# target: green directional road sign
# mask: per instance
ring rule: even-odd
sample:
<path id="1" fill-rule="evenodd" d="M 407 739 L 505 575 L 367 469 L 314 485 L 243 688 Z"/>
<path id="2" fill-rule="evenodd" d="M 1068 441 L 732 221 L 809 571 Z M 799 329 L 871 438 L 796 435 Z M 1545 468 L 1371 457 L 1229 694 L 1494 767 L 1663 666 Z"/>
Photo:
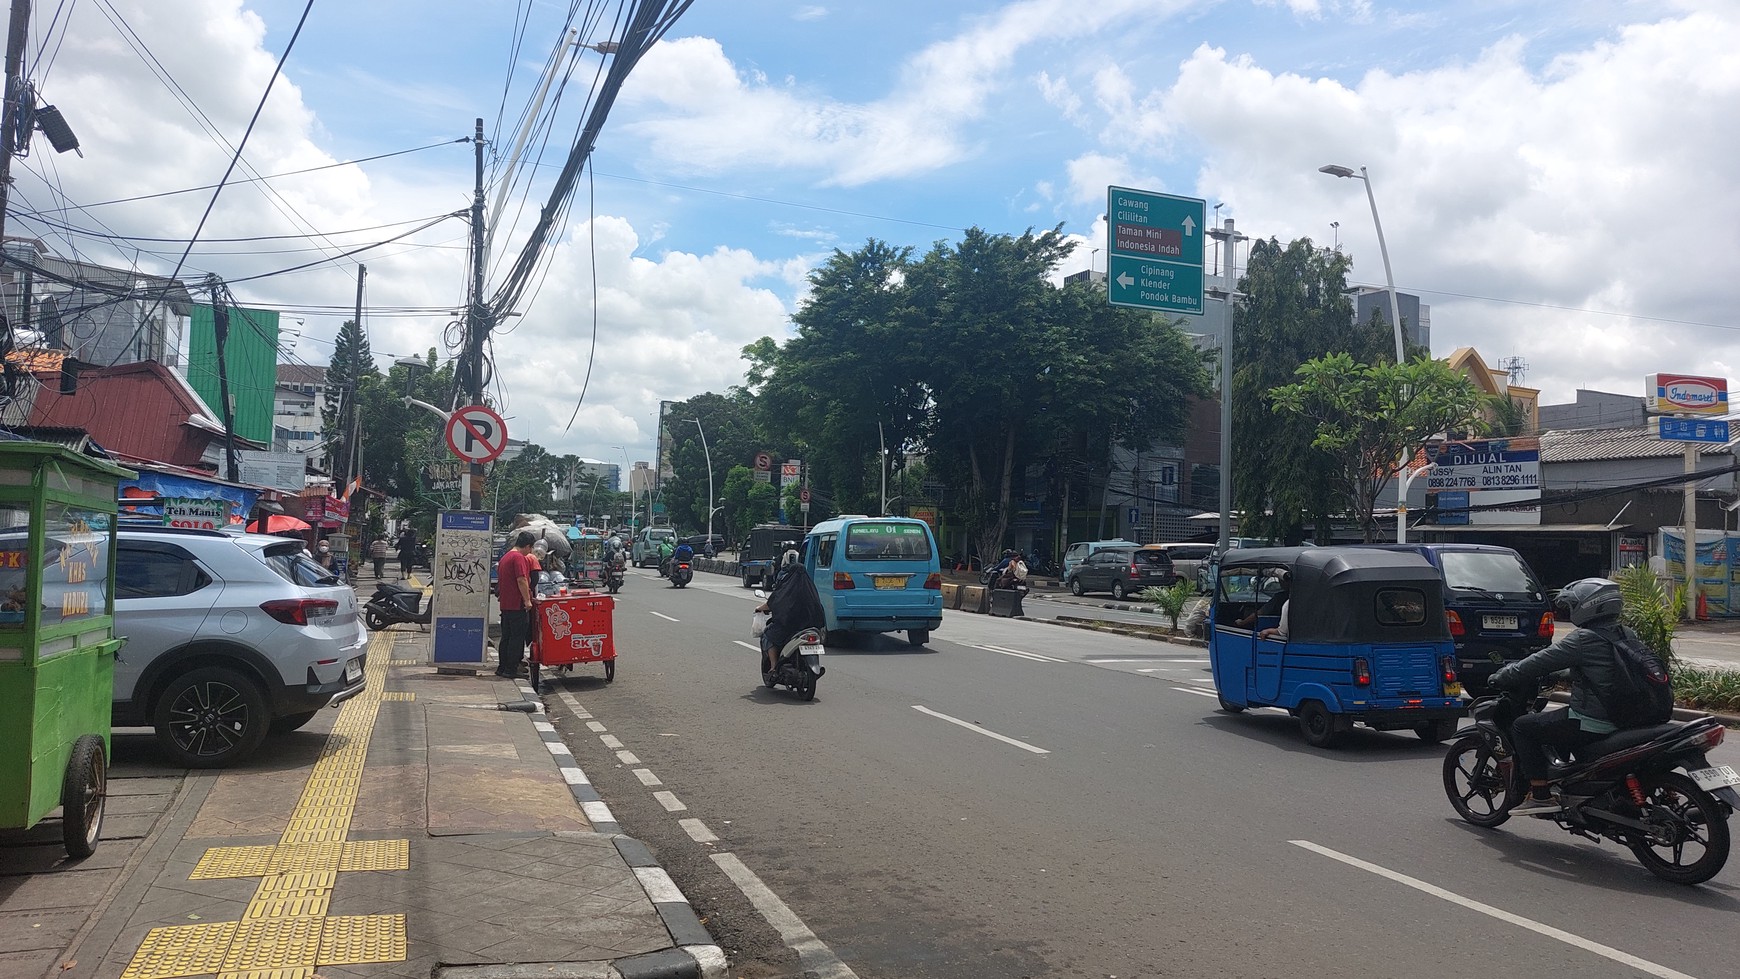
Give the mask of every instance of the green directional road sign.
<path id="1" fill-rule="evenodd" d="M 1204 200 L 1111 186 L 1108 190 L 1107 231 L 1107 278 L 1109 301 L 1114 305 L 1193 314 L 1203 313 L 1204 222 L 1206 205 Z"/>

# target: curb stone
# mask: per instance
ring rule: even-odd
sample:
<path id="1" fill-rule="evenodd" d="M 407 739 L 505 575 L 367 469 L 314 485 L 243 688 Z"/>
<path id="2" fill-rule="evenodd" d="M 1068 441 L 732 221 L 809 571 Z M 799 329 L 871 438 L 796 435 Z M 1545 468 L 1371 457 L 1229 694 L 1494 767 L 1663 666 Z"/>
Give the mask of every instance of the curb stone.
<path id="1" fill-rule="evenodd" d="M 1137 629 L 1124 629 L 1113 627 L 1099 628 L 1085 622 L 1060 618 L 1052 619 L 1027 616 L 1022 616 L 1019 621 L 1039 622 L 1063 627 L 1155 641 L 1206 648 L 1207 644 L 1206 640 L 1189 636 L 1167 635 L 1159 635 Z"/>
<path id="2" fill-rule="evenodd" d="M 608 836 L 641 886 L 671 938 L 674 948 L 602 962 L 561 962 L 502 965 L 440 966 L 434 973 L 435 979 L 726 979 L 729 963 L 679 888 L 642 841 L 623 835 L 618 821 L 597 792 L 551 722 L 541 698 L 526 680 L 515 680 L 521 696 L 536 707 L 528 716 L 577 802 L 596 833 Z"/>

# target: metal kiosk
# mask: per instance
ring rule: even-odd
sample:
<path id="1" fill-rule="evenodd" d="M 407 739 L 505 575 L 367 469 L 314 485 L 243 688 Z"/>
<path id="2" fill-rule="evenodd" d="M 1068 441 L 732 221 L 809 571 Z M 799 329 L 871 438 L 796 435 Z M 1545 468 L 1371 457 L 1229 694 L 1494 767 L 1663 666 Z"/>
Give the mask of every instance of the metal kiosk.
<path id="1" fill-rule="evenodd" d="M 45 442 L 0 442 L 0 705 L 0 829 L 29 830 L 59 806 L 63 811 L 63 839 L 69 855 L 77 859 L 91 855 L 100 836 L 106 788 L 115 656 L 123 641 L 113 637 L 113 582 L 118 483 L 132 472 Z"/>

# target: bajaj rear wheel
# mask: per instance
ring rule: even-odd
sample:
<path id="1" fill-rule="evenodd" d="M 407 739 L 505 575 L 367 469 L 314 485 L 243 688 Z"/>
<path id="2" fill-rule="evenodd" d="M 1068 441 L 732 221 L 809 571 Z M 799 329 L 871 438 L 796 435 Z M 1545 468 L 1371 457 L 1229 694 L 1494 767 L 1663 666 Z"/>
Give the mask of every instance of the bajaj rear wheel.
<path id="1" fill-rule="evenodd" d="M 1650 834 L 1634 834 L 1629 844 L 1635 856 L 1651 873 L 1664 880 L 1682 884 L 1700 884 L 1717 875 L 1724 866 L 1730 850 L 1730 836 L 1724 812 L 1716 800 L 1689 778 L 1677 772 L 1665 772 L 1641 777 L 1645 800 L 1641 819 L 1652 826 Z"/>
<path id="2" fill-rule="evenodd" d="M 1339 744 L 1341 732 L 1337 730 L 1334 718 L 1322 702 L 1313 699 L 1302 703 L 1299 709 L 1298 716 L 1302 733 L 1307 743 L 1314 747 L 1323 748 L 1331 748 Z"/>
<path id="3" fill-rule="evenodd" d="M 1512 760 L 1497 758 L 1487 738 L 1476 731 L 1464 736 L 1453 743 L 1447 752 L 1443 765 L 1443 785 L 1451 805 L 1464 821 L 1483 828 L 1495 828 L 1510 819 L 1510 810 L 1520 798 L 1521 792 L 1511 770 Z"/>

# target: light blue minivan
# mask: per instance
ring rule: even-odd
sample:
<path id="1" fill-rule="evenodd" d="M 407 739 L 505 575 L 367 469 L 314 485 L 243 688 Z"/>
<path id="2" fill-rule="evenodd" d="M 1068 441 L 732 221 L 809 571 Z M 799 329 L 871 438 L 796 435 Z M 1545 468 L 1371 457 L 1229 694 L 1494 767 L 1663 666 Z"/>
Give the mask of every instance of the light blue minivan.
<path id="1" fill-rule="evenodd" d="M 809 530 L 804 542 L 803 561 L 821 597 L 829 632 L 882 633 L 906 630 L 910 644 L 921 647 L 942 621 L 941 572 L 937 546 L 928 524 L 918 519 L 848 515 L 823 522 Z"/>

